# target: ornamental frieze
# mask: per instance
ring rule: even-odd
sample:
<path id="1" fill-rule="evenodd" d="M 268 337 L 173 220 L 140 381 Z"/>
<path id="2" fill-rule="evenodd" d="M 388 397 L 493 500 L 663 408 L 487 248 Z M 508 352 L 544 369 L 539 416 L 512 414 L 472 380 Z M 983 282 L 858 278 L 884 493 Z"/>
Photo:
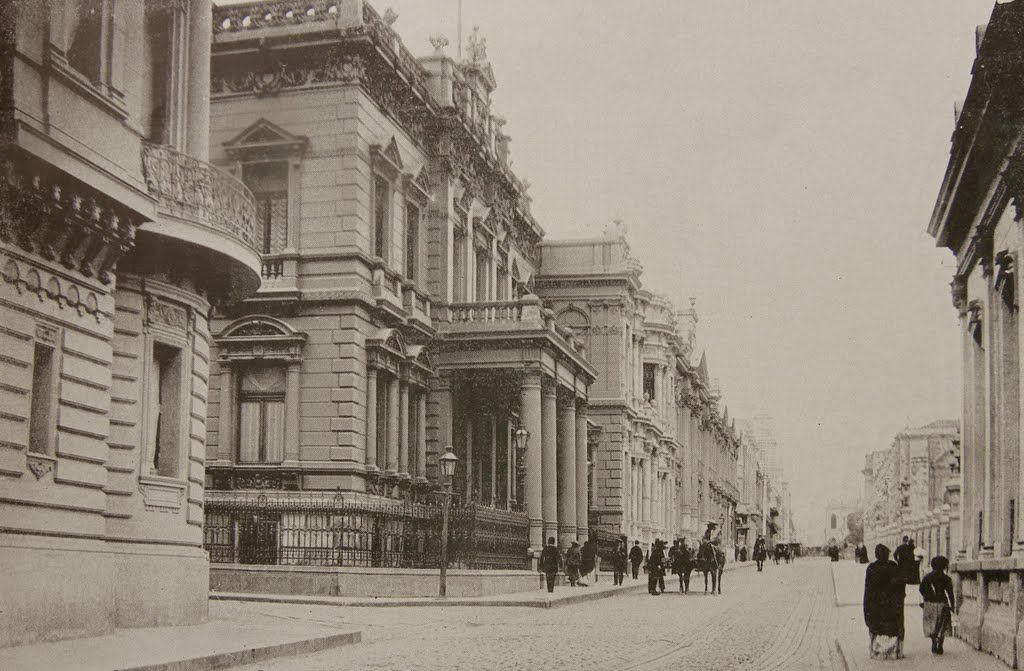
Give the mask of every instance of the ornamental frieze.
<path id="1" fill-rule="evenodd" d="M 285 89 L 306 87 L 334 83 L 361 83 L 366 76 L 366 68 L 364 60 L 358 55 L 344 53 L 339 49 L 333 49 L 315 63 L 290 63 L 279 60 L 272 61 L 248 70 L 211 76 L 211 94 L 252 93 L 258 96 L 275 95 Z"/>
<path id="2" fill-rule="evenodd" d="M 0 261 L 3 265 L 0 277 L 4 283 L 13 286 L 19 294 L 26 293 L 35 295 L 41 303 L 48 300 L 55 302 L 60 309 L 70 308 L 80 316 L 88 314 L 94 317 L 97 322 L 106 315 L 100 310 L 98 296 L 90 290 L 80 288 L 71 282 L 40 270 L 27 263 L 10 258 L 0 257 Z"/>

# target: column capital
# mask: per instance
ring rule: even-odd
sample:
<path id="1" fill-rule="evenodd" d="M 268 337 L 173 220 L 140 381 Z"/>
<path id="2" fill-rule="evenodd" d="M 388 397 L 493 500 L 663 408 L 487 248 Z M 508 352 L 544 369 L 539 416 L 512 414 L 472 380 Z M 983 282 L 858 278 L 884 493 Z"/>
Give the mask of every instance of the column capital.
<path id="1" fill-rule="evenodd" d="M 542 371 L 538 368 L 526 368 L 521 371 L 520 380 L 520 387 L 540 387 L 542 384 L 543 376 Z"/>
<path id="2" fill-rule="evenodd" d="M 541 382 L 541 386 L 542 396 L 547 397 L 557 397 L 558 393 L 558 386 L 552 378 L 544 376 Z"/>

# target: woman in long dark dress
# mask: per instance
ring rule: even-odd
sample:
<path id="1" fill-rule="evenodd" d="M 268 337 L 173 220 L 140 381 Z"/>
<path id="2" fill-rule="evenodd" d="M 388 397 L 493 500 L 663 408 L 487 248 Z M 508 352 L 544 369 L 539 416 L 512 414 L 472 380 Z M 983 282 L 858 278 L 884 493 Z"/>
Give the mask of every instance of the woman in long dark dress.
<path id="1" fill-rule="evenodd" d="M 877 636 L 888 636 L 897 638 L 896 653 L 897 658 L 903 658 L 905 578 L 896 563 L 890 560 L 890 550 L 884 545 L 880 544 L 875 547 L 876 561 L 870 564 L 866 571 L 864 601 L 863 599 L 864 619 L 869 631 L 871 656 L 876 657 L 875 640 Z"/>

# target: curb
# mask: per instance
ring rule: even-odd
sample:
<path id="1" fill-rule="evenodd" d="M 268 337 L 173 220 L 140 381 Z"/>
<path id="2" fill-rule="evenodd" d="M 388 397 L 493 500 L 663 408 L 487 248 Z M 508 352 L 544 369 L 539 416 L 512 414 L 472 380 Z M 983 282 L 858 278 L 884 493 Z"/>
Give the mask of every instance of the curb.
<path id="1" fill-rule="evenodd" d="M 254 663 L 282 657 L 295 656 L 321 651 L 330 648 L 361 642 L 361 631 L 355 631 L 280 644 L 212 654 L 200 657 L 132 667 L 125 667 L 117 671 L 203 671 Z"/>
<path id="2" fill-rule="evenodd" d="M 611 597 L 634 589 L 647 588 L 645 584 L 627 586 L 620 589 L 581 592 L 561 597 L 528 599 L 504 599 L 500 598 L 481 600 L 462 598 L 369 599 L 359 600 L 347 600 L 343 597 L 329 597 L 259 594 L 237 593 L 223 593 L 211 594 L 209 598 L 224 601 L 234 601 L 289 604 L 294 605 L 325 605 L 343 607 L 454 607 L 460 606 L 473 607 L 499 607 L 552 608 Z"/>
<path id="3" fill-rule="evenodd" d="M 565 596 L 549 597 L 539 597 L 531 599 L 463 597 L 441 599 L 436 597 L 392 598 L 365 598 L 275 594 L 230 593 L 222 592 L 210 593 L 209 598 L 214 600 L 303 605 L 324 605 L 342 607 L 375 607 L 379 608 L 396 607 L 514 607 L 547 609 L 598 600 L 633 591 L 647 590 L 646 579 L 615 589 L 576 592 Z M 726 571 L 739 570 L 753 565 L 749 563 L 727 564 Z"/>

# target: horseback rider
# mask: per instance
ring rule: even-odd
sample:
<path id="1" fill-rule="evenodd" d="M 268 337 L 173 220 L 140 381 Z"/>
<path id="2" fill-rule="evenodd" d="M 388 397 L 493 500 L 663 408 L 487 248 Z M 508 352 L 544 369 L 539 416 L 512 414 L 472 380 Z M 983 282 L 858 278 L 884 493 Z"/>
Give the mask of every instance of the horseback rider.
<path id="1" fill-rule="evenodd" d="M 703 536 L 703 541 L 712 545 L 715 549 L 716 553 L 720 550 L 722 542 L 722 534 L 721 530 L 716 530 L 718 524 L 713 521 L 709 521 Z"/>

